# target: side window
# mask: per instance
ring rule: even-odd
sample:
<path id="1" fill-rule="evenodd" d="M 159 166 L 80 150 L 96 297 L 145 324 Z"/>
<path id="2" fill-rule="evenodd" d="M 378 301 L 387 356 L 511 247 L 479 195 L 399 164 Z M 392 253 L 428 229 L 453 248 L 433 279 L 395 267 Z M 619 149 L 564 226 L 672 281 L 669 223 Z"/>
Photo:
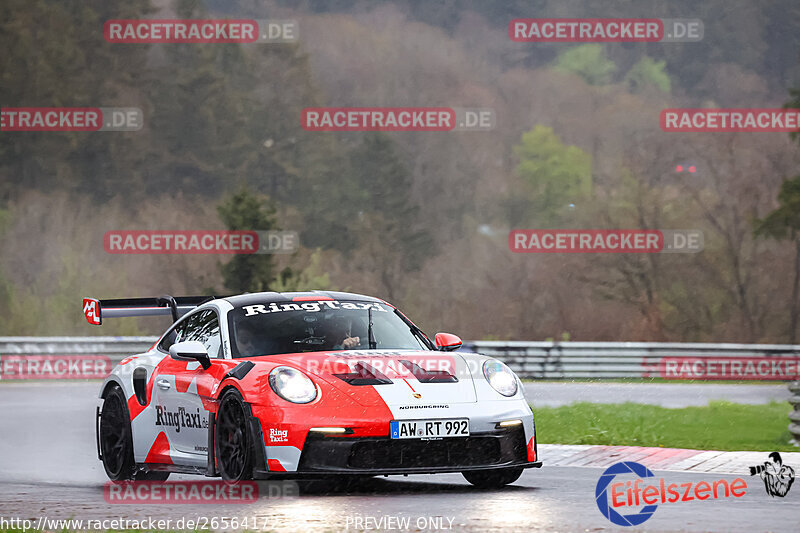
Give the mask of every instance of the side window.
<path id="1" fill-rule="evenodd" d="M 174 344 L 183 340 L 187 340 L 185 338 L 187 327 L 192 318 L 180 322 L 167 333 L 159 344 L 158 349 L 164 352 L 169 352 L 169 348 Z"/>
<path id="2" fill-rule="evenodd" d="M 219 322 L 216 313 L 212 310 L 206 310 L 191 317 L 188 322 L 185 335 L 181 340 L 186 341 L 199 341 L 204 345 L 211 358 L 216 358 L 221 357 L 221 336 Z"/>

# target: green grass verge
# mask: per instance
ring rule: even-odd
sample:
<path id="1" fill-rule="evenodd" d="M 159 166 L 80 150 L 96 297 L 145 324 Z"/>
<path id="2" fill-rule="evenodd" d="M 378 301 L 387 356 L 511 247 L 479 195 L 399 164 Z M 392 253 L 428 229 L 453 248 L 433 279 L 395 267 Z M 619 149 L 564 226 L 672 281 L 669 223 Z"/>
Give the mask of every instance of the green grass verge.
<path id="1" fill-rule="evenodd" d="M 790 404 L 777 402 L 761 405 L 747 405 L 716 401 L 704 407 L 691 407 L 676 409 L 631 403 L 619 404 L 602 404 L 580 403 L 554 408 L 534 408 L 538 443 L 614 445 L 683 448 L 732 451 L 741 450 L 764 451 L 800 451 L 800 449 L 790 444 L 791 435 L 788 431 L 788 414 L 791 409 Z"/>

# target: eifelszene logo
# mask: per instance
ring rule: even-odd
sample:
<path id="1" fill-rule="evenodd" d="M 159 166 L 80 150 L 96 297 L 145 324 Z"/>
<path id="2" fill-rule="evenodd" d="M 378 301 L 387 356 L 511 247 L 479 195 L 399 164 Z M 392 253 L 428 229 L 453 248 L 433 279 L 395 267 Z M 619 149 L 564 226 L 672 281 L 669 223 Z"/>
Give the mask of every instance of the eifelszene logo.
<path id="1" fill-rule="evenodd" d="M 613 497 L 610 505 L 608 498 L 608 488 L 616 476 L 622 474 L 633 474 L 640 478 L 654 477 L 653 472 L 641 464 L 634 462 L 621 462 L 613 465 L 604 471 L 600 477 L 596 486 L 595 497 L 600 512 L 614 524 L 624 526 L 638 525 L 649 519 L 658 507 L 654 504 L 643 507 L 639 512 L 623 515 L 616 511 Z"/>
<path id="2" fill-rule="evenodd" d="M 792 467 L 783 464 L 781 456 L 778 452 L 773 452 L 768 455 L 768 460 L 760 465 L 750 467 L 750 476 L 759 475 L 764 482 L 766 491 L 770 496 L 784 497 L 790 489 L 795 477 L 795 473 Z"/>
<path id="3" fill-rule="evenodd" d="M 647 520 L 655 513 L 659 503 L 671 503 L 724 498 L 742 498 L 746 493 L 747 483 L 740 477 L 729 483 L 726 479 L 707 481 L 676 483 L 669 483 L 663 478 L 644 484 L 646 478 L 655 478 L 653 472 L 643 465 L 635 462 L 619 462 L 606 469 L 600 477 L 596 486 L 595 496 L 597 505 L 601 513 L 613 523 L 622 526 L 633 526 L 641 524 Z M 617 476 L 625 476 L 629 479 L 616 480 Z M 627 514 L 621 513 L 630 509 L 637 511 Z"/>

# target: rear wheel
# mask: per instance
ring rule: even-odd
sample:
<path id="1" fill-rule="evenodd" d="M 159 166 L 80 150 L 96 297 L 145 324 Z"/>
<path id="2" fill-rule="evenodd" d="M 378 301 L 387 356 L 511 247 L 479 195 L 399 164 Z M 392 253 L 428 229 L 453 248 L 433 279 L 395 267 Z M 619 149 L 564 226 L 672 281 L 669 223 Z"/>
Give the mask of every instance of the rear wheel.
<path id="1" fill-rule="evenodd" d="M 115 386 L 108 393 L 102 407 L 99 430 L 99 438 L 103 465 L 108 477 L 114 481 L 137 480 L 148 480 L 163 481 L 169 477 L 169 472 L 143 471 L 138 470 L 133 456 L 133 443 L 131 433 L 130 419 L 124 394 L 119 386 Z"/>
<path id="2" fill-rule="evenodd" d="M 512 483 L 520 477 L 523 471 L 523 468 L 507 468 L 502 469 L 471 471 L 461 472 L 465 479 L 471 484 L 481 488 L 499 488 Z"/>
<path id="3" fill-rule="evenodd" d="M 115 387 L 109 391 L 104 401 L 101 413 L 99 436 L 102 459 L 105 471 L 110 479 L 115 481 L 132 479 L 135 468 L 130 431 L 130 425 L 124 400 L 124 395 L 119 387 Z"/>
<path id="4" fill-rule="evenodd" d="M 253 442 L 249 429 L 248 421 L 251 415 L 250 410 L 236 389 L 230 389 L 223 396 L 220 402 L 215 424 L 215 452 L 219 473 L 225 481 L 237 481 L 246 480 L 252 478 Z"/>

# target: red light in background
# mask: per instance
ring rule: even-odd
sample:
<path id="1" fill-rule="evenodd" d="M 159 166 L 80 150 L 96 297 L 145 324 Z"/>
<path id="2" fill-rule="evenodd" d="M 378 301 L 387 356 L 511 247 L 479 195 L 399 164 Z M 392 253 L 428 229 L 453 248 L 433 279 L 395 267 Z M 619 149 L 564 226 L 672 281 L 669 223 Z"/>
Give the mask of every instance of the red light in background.
<path id="1" fill-rule="evenodd" d="M 677 165 L 675 169 L 677 173 L 678 172 L 682 172 L 683 170 L 683 166 L 681 165 Z"/>
<path id="2" fill-rule="evenodd" d="M 689 169 L 688 169 L 690 173 L 692 173 L 696 172 L 696 167 L 694 166 L 690 166 Z"/>

